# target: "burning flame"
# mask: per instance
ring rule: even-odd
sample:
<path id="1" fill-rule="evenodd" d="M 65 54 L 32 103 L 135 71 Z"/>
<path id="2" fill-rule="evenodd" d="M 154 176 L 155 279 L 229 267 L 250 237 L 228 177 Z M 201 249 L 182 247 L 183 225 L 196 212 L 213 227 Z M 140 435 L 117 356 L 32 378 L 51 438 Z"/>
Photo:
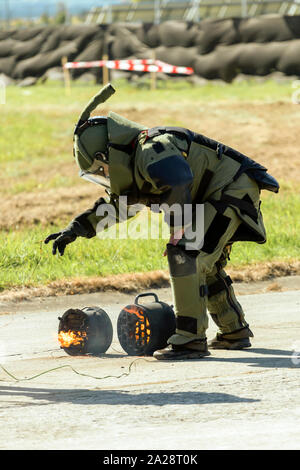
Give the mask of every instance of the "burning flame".
<path id="1" fill-rule="evenodd" d="M 131 314 L 133 314 L 135 315 L 143 321 L 144 321 L 144 316 L 142 310 L 139 310 L 137 307 L 133 306 L 132 307 L 132 308 L 125 307 L 124 310 L 125 311 Z"/>
<path id="2" fill-rule="evenodd" d="M 124 308 L 125 311 L 131 314 L 137 315 L 136 316 L 140 319 L 136 322 L 135 327 L 135 337 L 136 341 L 138 341 L 142 340 L 142 343 L 144 343 L 146 339 L 146 344 L 148 344 L 150 340 L 151 331 L 150 328 L 150 324 L 148 318 L 144 316 L 143 311 L 137 308 L 138 307 L 135 307 L 131 308 Z"/>
<path id="3" fill-rule="evenodd" d="M 86 332 L 74 331 L 70 330 L 66 331 L 61 330 L 58 335 L 58 341 L 59 341 L 62 348 L 67 348 L 71 346 L 75 346 L 79 345 L 84 342 L 85 338 L 87 337 L 87 333 Z"/>

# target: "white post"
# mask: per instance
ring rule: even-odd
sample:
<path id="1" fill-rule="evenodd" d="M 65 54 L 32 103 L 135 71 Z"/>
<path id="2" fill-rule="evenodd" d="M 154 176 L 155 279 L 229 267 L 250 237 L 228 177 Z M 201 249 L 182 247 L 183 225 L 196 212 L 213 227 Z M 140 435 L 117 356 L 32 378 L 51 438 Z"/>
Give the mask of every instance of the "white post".
<path id="1" fill-rule="evenodd" d="M 104 60 L 104 64 L 102 68 L 102 79 L 103 85 L 107 85 L 105 84 L 109 83 L 109 71 L 107 67 L 106 63 L 108 60 L 108 56 L 109 55 L 105 54 L 102 57 L 103 62 Z"/>
<path id="2" fill-rule="evenodd" d="M 195 0 L 195 17 L 194 21 L 196 22 L 200 22 L 200 11 L 199 9 L 200 5 L 200 1 L 202 0 Z"/>
<path id="3" fill-rule="evenodd" d="M 202 0 L 193 0 L 192 4 L 189 8 L 187 14 L 185 15 L 185 19 L 188 21 L 200 22 L 200 15 L 199 11 L 200 1 Z"/>
<path id="4" fill-rule="evenodd" d="M 6 86 L 4 80 L 1 80 L 0 78 L 0 104 L 6 104 Z"/>
<path id="5" fill-rule="evenodd" d="M 241 0 L 241 15 L 243 18 L 247 17 L 248 13 L 248 9 L 247 0 Z"/>
<path id="6" fill-rule="evenodd" d="M 71 89 L 71 79 L 70 72 L 68 68 L 66 68 L 66 65 L 68 61 L 67 57 L 63 56 L 65 57 L 62 57 L 61 62 L 63 70 L 64 77 L 65 91 L 66 95 L 70 95 Z"/>
<path id="7" fill-rule="evenodd" d="M 113 21 L 113 15 L 112 6 L 110 3 L 108 6 L 107 19 L 107 23 L 111 24 Z"/>
<path id="8" fill-rule="evenodd" d="M 156 79 L 157 73 L 155 72 L 151 72 L 150 78 L 151 84 L 151 90 L 155 90 L 156 88 Z M 153 49 L 152 56 L 152 60 L 154 65 L 156 65 L 156 55 L 154 50 Z"/>
<path id="9" fill-rule="evenodd" d="M 155 0 L 154 5 L 154 22 L 155 24 L 159 24 L 160 22 L 161 13 L 160 8 L 160 0 Z"/>

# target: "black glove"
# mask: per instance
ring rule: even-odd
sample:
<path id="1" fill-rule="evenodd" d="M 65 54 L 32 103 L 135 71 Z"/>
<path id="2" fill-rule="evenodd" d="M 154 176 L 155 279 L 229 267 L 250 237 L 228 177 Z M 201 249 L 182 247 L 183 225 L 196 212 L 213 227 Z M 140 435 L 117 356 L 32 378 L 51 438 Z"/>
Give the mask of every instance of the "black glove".
<path id="1" fill-rule="evenodd" d="M 93 208 L 86 211 L 79 215 L 62 231 L 49 235 L 44 241 L 45 244 L 49 243 L 50 240 L 55 240 L 53 244 L 52 251 L 54 256 L 58 250 L 61 256 L 62 256 L 67 245 L 75 241 L 77 237 L 81 237 L 90 238 L 94 237 L 96 233 L 92 225 L 88 220 L 88 216 L 97 210 L 97 207 L 101 204 L 107 202 L 101 197 L 95 204 Z"/>
<path id="2" fill-rule="evenodd" d="M 52 254 L 55 255 L 58 249 L 59 254 L 62 256 L 66 247 L 66 245 L 75 241 L 77 237 L 77 236 L 71 228 L 66 228 L 65 230 L 55 233 L 49 235 L 44 241 L 45 244 L 48 244 L 50 240 L 55 240 L 53 244 L 52 250 Z"/>

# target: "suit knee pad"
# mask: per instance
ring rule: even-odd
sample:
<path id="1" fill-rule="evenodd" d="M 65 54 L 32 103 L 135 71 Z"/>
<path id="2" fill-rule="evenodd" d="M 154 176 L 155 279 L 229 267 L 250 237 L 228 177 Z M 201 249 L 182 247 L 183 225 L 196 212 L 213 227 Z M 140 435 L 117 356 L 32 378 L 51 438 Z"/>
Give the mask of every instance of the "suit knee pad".
<path id="1" fill-rule="evenodd" d="M 170 273 L 172 277 L 181 277 L 196 274 L 197 270 L 196 258 L 198 254 L 198 252 L 192 250 L 188 251 L 181 247 L 175 246 L 171 244 L 167 244 L 167 251 L 168 261 Z"/>

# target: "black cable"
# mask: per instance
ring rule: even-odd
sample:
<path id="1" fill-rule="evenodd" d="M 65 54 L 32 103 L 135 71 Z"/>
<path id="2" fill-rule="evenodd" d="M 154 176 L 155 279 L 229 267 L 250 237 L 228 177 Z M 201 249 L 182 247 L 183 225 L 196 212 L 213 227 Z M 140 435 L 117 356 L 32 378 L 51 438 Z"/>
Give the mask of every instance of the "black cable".
<path id="1" fill-rule="evenodd" d="M 118 379 L 122 377 L 130 375 L 132 367 L 137 361 L 143 360 L 147 362 L 152 362 L 148 360 L 143 358 L 138 358 L 133 361 L 130 364 L 128 368 L 128 372 L 124 372 L 120 375 L 118 376 L 108 375 L 103 377 L 99 377 L 89 374 L 87 374 L 79 372 L 70 365 L 67 364 L 59 366 L 52 368 L 30 377 L 20 378 L 19 378 L 15 376 L 10 372 L 1 364 L 0 363 L 0 368 L 10 377 L 15 381 L 17 382 L 26 381 L 32 380 L 40 376 L 50 372 L 64 368 L 69 368 L 76 374 L 81 376 L 88 377 L 98 380 L 103 380 L 109 378 L 116 378 Z M 5 380 L 1 379 L 0 380 L 1 382 L 5 382 Z"/>

